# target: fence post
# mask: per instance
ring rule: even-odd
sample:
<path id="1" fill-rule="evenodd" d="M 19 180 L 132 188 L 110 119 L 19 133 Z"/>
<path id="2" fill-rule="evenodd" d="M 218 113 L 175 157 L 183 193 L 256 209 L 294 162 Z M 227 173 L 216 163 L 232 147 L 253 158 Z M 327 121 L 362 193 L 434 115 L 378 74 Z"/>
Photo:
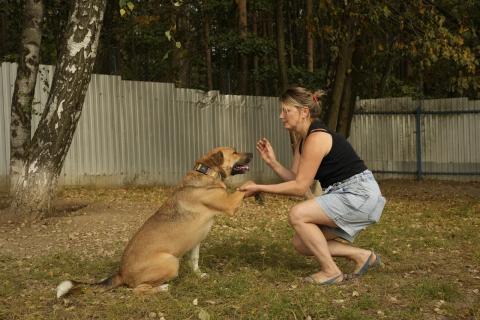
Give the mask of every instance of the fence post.
<path id="1" fill-rule="evenodd" d="M 422 170 L 423 172 L 422 163 L 422 156 L 421 135 L 421 112 L 422 114 L 421 106 L 417 106 L 415 114 L 416 126 L 416 150 L 417 160 L 416 158 L 417 166 L 417 180 L 420 180 L 422 177 Z"/>

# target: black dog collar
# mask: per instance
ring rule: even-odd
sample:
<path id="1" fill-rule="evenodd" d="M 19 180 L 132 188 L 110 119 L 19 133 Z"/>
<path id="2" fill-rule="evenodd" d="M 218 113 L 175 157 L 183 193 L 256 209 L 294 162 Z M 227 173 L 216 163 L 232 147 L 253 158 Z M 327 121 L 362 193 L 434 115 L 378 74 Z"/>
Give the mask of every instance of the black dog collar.
<path id="1" fill-rule="evenodd" d="M 199 163 L 194 168 L 194 170 L 201 173 L 209 176 L 216 177 L 220 176 L 220 174 L 214 170 L 203 164 Z"/>

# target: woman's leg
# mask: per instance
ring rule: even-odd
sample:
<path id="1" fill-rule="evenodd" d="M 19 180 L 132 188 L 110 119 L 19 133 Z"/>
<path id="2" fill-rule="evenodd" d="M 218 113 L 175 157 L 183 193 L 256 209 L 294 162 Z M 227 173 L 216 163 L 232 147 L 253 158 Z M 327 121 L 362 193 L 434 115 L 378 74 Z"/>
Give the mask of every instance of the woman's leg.
<path id="1" fill-rule="evenodd" d="M 336 234 L 323 230 L 322 231 L 325 237 L 328 241 L 328 246 L 330 253 L 332 257 L 342 257 L 346 258 L 355 262 L 355 266 L 354 273 L 359 271 L 366 262 L 372 253 L 371 251 L 349 245 L 349 244 L 334 240 L 339 237 Z M 307 256 L 313 256 L 312 252 L 308 249 L 301 239 L 298 234 L 295 234 L 292 241 L 295 249 L 301 254 Z M 376 260 L 376 256 L 373 256 L 370 261 L 370 265 L 374 264 Z"/>
<path id="2" fill-rule="evenodd" d="M 371 254 L 371 251 L 351 246 L 345 243 L 334 240 L 338 236 L 325 230 L 319 230 L 318 225 L 323 226 L 336 227 L 335 223 L 326 215 L 316 201 L 312 199 L 299 204 L 292 208 L 289 216 L 291 225 L 295 228 L 296 234 L 293 239 L 293 245 L 298 252 L 304 255 L 313 255 L 321 265 L 322 271 L 315 275 L 315 280 L 322 281 L 334 272 L 338 275 L 341 271 L 333 260 L 331 256 L 344 257 L 354 261 L 356 265 L 355 273 L 365 264 Z M 375 263 L 376 257 L 370 260 L 370 264 Z"/>
<path id="3" fill-rule="evenodd" d="M 321 267 L 321 271 L 313 275 L 312 278 L 317 282 L 322 282 L 336 277 L 342 274 L 341 271 L 335 263 L 330 252 L 328 242 L 322 231 L 318 228 L 317 224 L 328 226 L 335 227 L 335 223 L 328 217 L 314 200 L 308 200 L 293 207 L 290 212 L 289 217 L 289 221 L 299 237 L 305 248 L 314 255 Z"/>

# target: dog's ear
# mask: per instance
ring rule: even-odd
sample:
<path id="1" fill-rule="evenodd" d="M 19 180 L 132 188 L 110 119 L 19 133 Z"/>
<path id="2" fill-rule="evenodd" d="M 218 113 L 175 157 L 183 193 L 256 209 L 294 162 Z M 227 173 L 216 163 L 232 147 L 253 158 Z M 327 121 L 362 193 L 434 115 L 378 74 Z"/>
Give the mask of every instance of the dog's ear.
<path id="1" fill-rule="evenodd" d="M 222 151 L 219 151 L 217 152 L 211 156 L 211 160 L 215 167 L 216 166 L 221 166 L 223 164 L 224 160 L 224 156 Z"/>
<path id="2" fill-rule="evenodd" d="M 222 165 L 224 161 L 224 156 L 222 151 L 219 151 L 209 156 L 204 158 L 198 162 L 210 168 L 215 168 L 219 169 L 219 173 L 224 179 L 226 176 L 226 174 L 222 167 Z"/>
<path id="3" fill-rule="evenodd" d="M 222 151 L 218 151 L 212 155 L 207 159 L 208 166 L 213 167 L 215 167 L 220 170 L 218 171 L 222 178 L 226 178 L 226 173 L 222 167 L 222 165 L 224 162 L 224 156 Z"/>

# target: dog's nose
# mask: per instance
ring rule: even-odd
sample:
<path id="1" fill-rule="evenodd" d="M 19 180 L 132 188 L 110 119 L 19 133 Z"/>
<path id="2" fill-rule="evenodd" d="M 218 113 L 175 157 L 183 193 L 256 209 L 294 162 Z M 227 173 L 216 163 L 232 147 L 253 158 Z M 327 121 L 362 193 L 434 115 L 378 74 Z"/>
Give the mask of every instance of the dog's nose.
<path id="1" fill-rule="evenodd" d="M 246 152 L 247 159 L 250 159 L 248 160 L 252 159 L 253 155 L 253 153 L 249 153 L 251 152 L 247 153 Z"/>

